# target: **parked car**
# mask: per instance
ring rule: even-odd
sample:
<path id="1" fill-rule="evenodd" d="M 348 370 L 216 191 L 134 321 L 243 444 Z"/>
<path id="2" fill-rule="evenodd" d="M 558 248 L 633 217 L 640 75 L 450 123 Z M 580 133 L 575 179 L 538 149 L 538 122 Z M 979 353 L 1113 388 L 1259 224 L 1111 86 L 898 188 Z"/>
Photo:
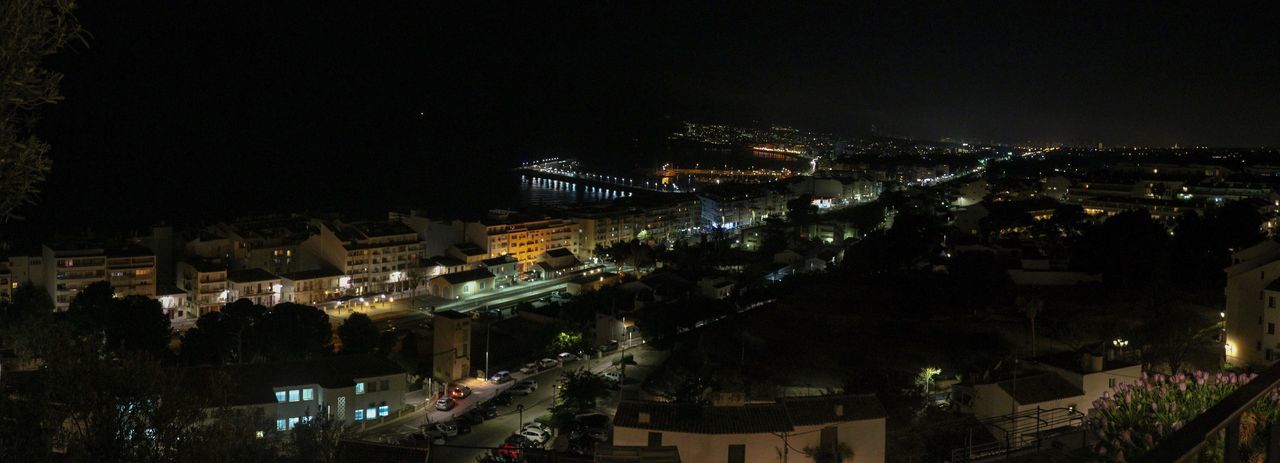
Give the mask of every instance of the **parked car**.
<path id="1" fill-rule="evenodd" d="M 522 429 L 526 429 L 531 428 L 537 429 L 549 435 L 552 433 L 552 428 L 544 423 L 533 421 L 526 423 L 522 426 Z"/>
<path id="2" fill-rule="evenodd" d="M 537 383 L 530 381 L 525 381 L 518 384 L 511 388 L 508 392 L 514 395 L 528 395 L 537 390 Z"/>
<path id="3" fill-rule="evenodd" d="M 443 397 L 435 402 L 434 405 L 437 410 L 444 411 L 448 411 L 454 408 L 456 401 L 451 398 L 447 397 Z"/>
<path id="4" fill-rule="evenodd" d="M 550 435 L 541 429 L 531 427 L 522 429 L 518 434 L 536 445 L 540 445 L 546 442 L 550 439 Z"/>
<path id="5" fill-rule="evenodd" d="M 496 384 L 500 384 L 514 380 L 511 376 L 510 372 L 506 370 L 502 370 L 492 375 L 489 379 L 489 381 Z"/>
<path id="6" fill-rule="evenodd" d="M 461 385 L 455 385 L 450 391 L 450 395 L 455 399 L 463 399 L 471 395 L 472 391 L 469 387 Z"/>
<path id="7" fill-rule="evenodd" d="M 464 414 L 456 421 L 459 423 L 467 423 L 468 425 L 475 424 L 482 424 L 487 418 L 478 407 Z"/>
<path id="8" fill-rule="evenodd" d="M 458 428 L 455 424 L 451 423 L 436 423 L 434 426 L 436 430 L 440 432 L 445 438 L 452 437 L 456 437 L 459 433 Z"/>
<path id="9" fill-rule="evenodd" d="M 535 362 L 531 362 L 524 365 L 519 371 L 525 374 L 530 374 L 537 373 L 540 369 L 539 364 Z"/>
<path id="10" fill-rule="evenodd" d="M 605 380 L 616 382 L 620 382 L 622 379 L 621 372 L 618 370 L 612 370 L 602 373 L 601 375 Z"/>
<path id="11" fill-rule="evenodd" d="M 603 344 L 598 347 L 598 350 L 605 352 L 611 352 L 617 350 L 619 346 L 618 340 L 612 340 L 607 343 Z"/>
<path id="12" fill-rule="evenodd" d="M 522 457 L 522 447 L 519 445 L 508 443 L 504 443 L 502 447 L 496 450 L 496 455 L 504 461 L 520 461 Z"/>
<path id="13" fill-rule="evenodd" d="M 495 407 L 498 406 L 508 406 L 512 404 L 512 395 L 507 392 L 503 392 L 494 397 L 485 403 L 490 404 Z"/>
<path id="14" fill-rule="evenodd" d="M 458 434 L 469 434 L 471 431 L 471 424 L 465 420 L 458 420 L 453 423 L 458 428 Z"/>
<path id="15" fill-rule="evenodd" d="M 570 433 L 570 439 L 572 440 L 589 439 L 598 442 L 608 442 L 609 438 L 607 432 L 599 429 L 585 428 L 577 429 Z"/>
<path id="16" fill-rule="evenodd" d="M 538 361 L 538 367 L 543 370 L 553 368 L 559 365 L 559 363 L 557 360 L 549 358 L 545 358 Z"/>
<path id="17" fill-rule="evenodd" d="M 497 417 L 498 411 L 496 405 L 486 403 L 478 406 L 475 410 L 478 413 L 485 419 L 491 419 Z M 508 394 L 508 400 L 510 397 Z"/>
<path id="18" fill-rule="evenodd" d="M 558 354 L 557 358 L 561 361 L 567 363 L 576 360 L 578 358 L 575 354 L 567 352 L 563 352 Z"/>
<path id="19" fill-rule="evenodd" d="M 522 448 L 531 446 L 531 442 L 526 438 L 522 436 L 517 433 L 507 437 L 504 441 L 504 444 L 513 445 Z"/>

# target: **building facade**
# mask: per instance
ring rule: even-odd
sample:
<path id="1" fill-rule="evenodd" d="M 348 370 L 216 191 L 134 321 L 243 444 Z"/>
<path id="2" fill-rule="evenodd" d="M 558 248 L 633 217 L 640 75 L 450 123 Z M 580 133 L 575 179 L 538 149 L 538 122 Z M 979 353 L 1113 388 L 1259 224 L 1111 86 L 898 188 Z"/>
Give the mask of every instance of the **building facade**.
<path id="1" fill-rule="evenodd" d="M 407 291 L 412 288 L 411 273 L 418 271 L 421 260 L 423 245 L 417 233 L 403 224 L 396 222 L 367 222 L 348 224 L 335 222 L 318 224 L 318 233 L 303 243 L 304 255 L 316 259 L 314 267 L 326 267 L 337 269 L 345 276 L 339 285 L 343 291 L 351 295 L 372 295 Z"/>
<path id="2" fill-rule="evenodd" d="M 1226 333 L 1224 345 L 1226 362 L 1235 366 L 1267 366 L 1274 362 L 1280 349 L 1280 335 L 1276 335 L 1276 326 L 1280 322 L 1280 244 L 1269 239 L 1258 244 L 1235 253 L 1232 257 L 1232 265 L 1226 268 L 1227 280 L 1225 291 L 1225 319 Z"/>
<path id="3" fill-rule="evenodd" d="M 189 259 L 178 263 L 176 273 L 177 278 L 176 283 L 179 288 L 187 293 L 187 301 L 196 317 L 219 310 L 229 301 L 228 271 L 226 267 L 219 263 L 198 259 Z"/>
<path id="4" fill-rule="evenodd" d="M 253 268 L 240 270 L 229 271 L 227 275 L 228 293 L 229 303 L 242 299 L 247 299 L 258 305 L 271 307 L 282 302 L 283 290 L 283 281 L 281 277 L 261 269 Z"/>
<path id="5" fill-rule="evenodd" d="M 455 311 L 443 311 L 435 314 L 433 321 L 434 332 L 433 339 L 433 377 L 440 382 L 447 383 L 469 375 L 471 364 L 471 317 Z"/>
<path id="6" fill-rule="evenodd" d="M 681 461 L 697 462 L 762 463 L 779 461 L 779 455 L 796 452 L 795 461 L 812 461 L 793 449 L 836 449 L 847 447 L 859 462 L 885 462 L 886 414 L 879 401 L 872 394 L 787 398 L 776 402 L 728 404 L 704 406 L 659 402 L 623 401 L 619 406 L 613 422 L 613 446 L 677 447 Z"/>
<path id="7" fill-rule="evenodd" d="M 509 211 L 491 211 L 490 217 L 478 222 L 466 223 L 466 236 L 469 241 L 484 250 L 488 258 L 510 255 L 517 259 L 520 271 L 527 271 L 536 261 L 539 255 L 550 249 L 565 248 L 576 254 L 580 252 L 578 240 L 578 225 L 571 220 L 538 216 L 525 216 Z"/>

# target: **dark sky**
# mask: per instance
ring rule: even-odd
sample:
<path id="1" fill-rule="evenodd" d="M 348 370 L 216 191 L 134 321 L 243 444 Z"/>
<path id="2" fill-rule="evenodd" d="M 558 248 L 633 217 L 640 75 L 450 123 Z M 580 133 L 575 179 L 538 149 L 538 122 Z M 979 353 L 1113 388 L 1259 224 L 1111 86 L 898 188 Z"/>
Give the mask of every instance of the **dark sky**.
<path id="1" fill-rule="evenodd" d="M 153 0 L 85 3 L 78 16 L 91 34 L 90 46 L 66 53 L 52 64 L 64 73 L 66 102 L 47 113 L 46 138 L 55 145 L 55 172 L 46 210 L 105 214 L 106 205 L 64 194 L 70 189 L 118 188 L 167 217 L 214 204 L 213 210 L 286 209 L 316 199 L 315 190 L 344 193 L 344 201 L 386 201 L 419 191 L 464 192 L 485 186 L 470 173 L 545 153 L 597 154 L 655 129 L 665 120 L 758 121 L 857 135 L 871 132 L 927 138 L 1115 144 L 1243 146 L 1280 145 L 1280 46 L 1275 17 L 1265 4 L 1206 10 L 1069 1 L 992 3 L 948 2 L 943 7 L 877 2 L 877 7 L 809 8 L 785 2 L 764 6 L 589 2 L 583 9 L 446 2 L 281 2 Z M 412 190 L 428 182 L 436 189 Z"/>

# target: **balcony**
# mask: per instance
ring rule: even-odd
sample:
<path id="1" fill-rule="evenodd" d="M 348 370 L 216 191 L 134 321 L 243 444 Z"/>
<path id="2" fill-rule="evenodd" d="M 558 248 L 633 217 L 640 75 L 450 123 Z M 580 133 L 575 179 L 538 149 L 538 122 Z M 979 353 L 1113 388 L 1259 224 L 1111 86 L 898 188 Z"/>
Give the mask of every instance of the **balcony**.
<path id="1" fill-rule="evenodd" d="M 1237 463 L 1243 460 L 1273 463 L 1280 462 L 1280 420 L 1276 419 L 1278 398 L 1280 398 L 1280 364 L 1276 364 L 1239 387 L 1186 423 L 1157 441 L 1155 447 L 1141 455 L 1135 455 L 1137 461 L 1166 463 L 1197 461 L 1221 461 L 1225 463 Z M 1242 433 L 1242 421 L 1248 424 L 1246 433 Z"/>

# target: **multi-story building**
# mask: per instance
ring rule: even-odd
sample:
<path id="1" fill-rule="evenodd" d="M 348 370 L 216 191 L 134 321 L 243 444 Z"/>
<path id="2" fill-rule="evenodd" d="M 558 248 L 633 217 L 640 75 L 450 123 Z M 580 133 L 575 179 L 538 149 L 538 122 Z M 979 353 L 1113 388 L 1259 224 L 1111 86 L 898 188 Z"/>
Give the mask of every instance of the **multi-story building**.
<path id="1" fill-rule="evenodd" d="M 182 261 L 177 264 L 176 281 L 178 288 L 188 293 L 187 300 L 196 317 L 219 310 L 230 301 L 230 294 L 227 280 L 228 270 L 226 266 L 220 263 L 196 258 Z"/>
<path id="2" fill-rule="evenodd" d="M 840 454 L 845 447 L 861 462 L 885 462 L 886 416 L 884 408 L 874 395 L 841 395 L 835 396 L 797 397 L 762 403 L 724 402 L 711 406 L 625 400 L 619 404 L 613 423 L 613 446 L 677 447 L 681 461 L 738 463 L 779 461 L 779 456 L 801 449 L 824 449 L 833 454 Z"/>
<path id="3" fill-rule="evenodd" d="M 590 204 L 572 209 L 568 214 L 579 227 L 579 248 L 584 258 L 592 257 L 597 248 L 638 240 L 652 244 L 677 241 L 700 231 L 701 210 L 697 196 L 680 194 L 649 198 L 630 197 L 607 203 Z"/>
<path id="4" fill-rule="evenodd" d="M 436 313 L 433 319 L 433 376 L 436 380 L 446 383 L 466 376 L 470 373 L 471 323 L 471 317 L 456 311 L 449 310 Z"/>
<path id="5" fill-rule="evenodd" d="M 46 264 L 40 267 L 43 273 L 41 286 L 48 292 L 54 304 L 55 311 L 65 311 L 76 295 L 93 283 L 104 281 L 112 283 L 116 297 L 135 295 L 155 297 L 156 286 L 155 277 L 155 255 L 149 250 L 136 246 L 109 249 L 97 244 L 77 242 L 47 244 L 43 245 L 41 260 Z"/>
<path id="6" fill-rule="evenodd" d="M 315 267 L 324 266 L 335 269 L 346 275 L 340 285 L 344 292 L 355 295 L 363 295 L 407 291 L 412 288 L 411 273 L 417 271 L 423 257 L 422 252 L 423 246 L 416 232 L 399 222 L 366 222 L 347 224 L 339 222 L 318 224 L 319 232 L 304 242 L 302 248 L 305 256 L 317 259 Z"/>
<path id="7" fill-rule="evenodd" d="M 1225 315 L 1226 337 L 1224 346 L 1227 363 L 1240 367 L 1269 365 L 1280 357 L 1280 337 L 1275 330 L 1280 322 L 1280 244 L 1269 239 L 1258 244 L 1235 253 L 1232 257 L 1232 264 L 1225 269 L 1227 275 Z"/>
<path id="8" fill-rule="evenodd" d="M 318 269 L 289 273 L 281 275 L 283 289 L 281 302 L 289 302 L 307 305 L 318 306 L 331 301 L 342 294 L 340 284 L 344 276 L 341 272 L 331 269 Z"/>
<path id="9" fill-rule="evenodd" d="M 112 286 L 116 296 L 137 295 L 155 298 L 157 294 L 157 281 L 156 256 L 151 250 L 138 246 L 130 246 L 125 248 L 110 249 L 106 250 L 106 268 L 108 275 L 108 280 Z"/>
<path id="10" fill-rule="evenodd" d="M 229 271 L 227 275 L 228 295 L 228 302 L 233 302 L 242 299 L 247 299 L 258 305 L 270 307 L 282 302 L 283 285 L 281 277 L 261 269 L 253 268 Z"/>
<path id="11" fill-rule="evenodd" d="M 532 216 L 520 214 L 511 211 L 495 210 L 490 212 L 490 216 L 483 220 L 466 224 L 466 238 L 485 251 L 488 258 L 510 255 L 518 259 L 520 271 L 527 271 L 536 261 L 538 256 L 549 249 L 566 248 L 577 255 L 580 251 L 578 240 L 578 225 L 571 220 L 541 216 Z"/>
<path id="12" fill-rule="evenodd" d="M 368 422 L 379 423 L 398 417 L 405 411 L 404 397 L 408 387 L 408 378 L 403 367 L 383 356 L 371 355 L 321 356 L 312 360 L 271 363 L 230 365 L 192 369 L 187 376 L 191 389 L 203 393 L 215 385 L 228 384 L 231 388 L 226 395 L 230 405 L 261 410 L 270 420 L 270 428 L 261 431 L 287 431 L 315 417 L 328 416 L 345 425 L 360 425 Z M 226 378 L 226 383 L 215 378 Z"/>
<path id="13" fill-rule="evenodd" d="M 188 295 L 186 291 L 174 286 L 160 285 L 156 291 L 156 299 L 160 302 L 163 312 L 170 322 L 175 328 L 181 328 L 186 324 L 193 322 L 197 318 L 188 299 Z"/>
<path id="14" fill-rule="evenodd" d="M 317 233 L 316 227 L 304 216 L 269 216 L 239 220 L 229 223 L 220 223 L 201 230 L 196 238 L 186 243 L 186 251 L 192 255 L 227 262 L 230 269 L 261 268 L 277 274 L 301 270 L 302 260 L 300 250 L 302 243 Z"/>
<path id="15" fill-rule="evenodd" d="M 727 185 L 712 185 L 697 193 L 701 202 L 701 227 L 732 230 L 744 227 L 749 227 L 763 222 L 766 218 L 783 216 L 786 211 L 786 204 L 792 195 L 780 192 L 765 185 Z"/>

